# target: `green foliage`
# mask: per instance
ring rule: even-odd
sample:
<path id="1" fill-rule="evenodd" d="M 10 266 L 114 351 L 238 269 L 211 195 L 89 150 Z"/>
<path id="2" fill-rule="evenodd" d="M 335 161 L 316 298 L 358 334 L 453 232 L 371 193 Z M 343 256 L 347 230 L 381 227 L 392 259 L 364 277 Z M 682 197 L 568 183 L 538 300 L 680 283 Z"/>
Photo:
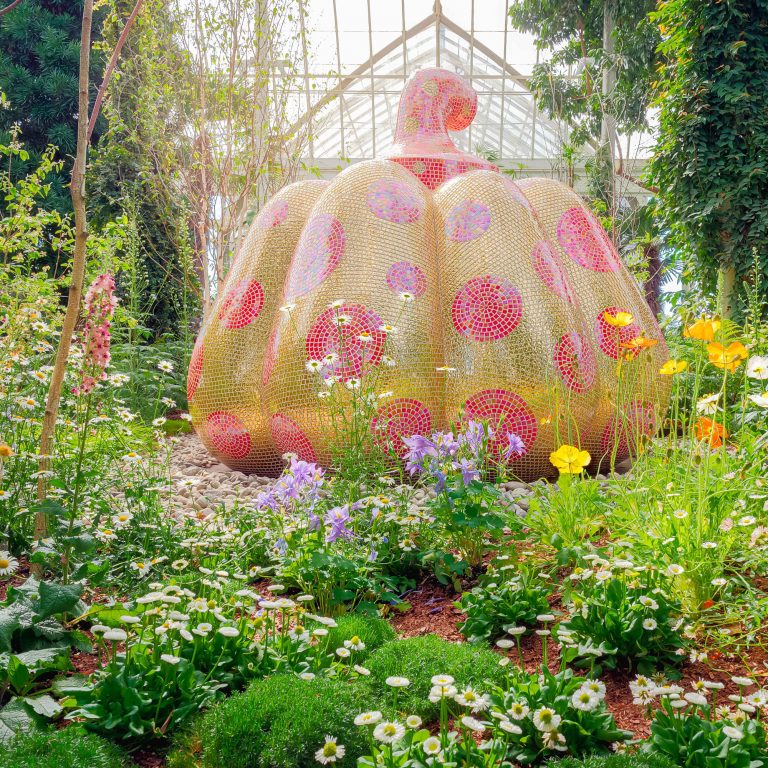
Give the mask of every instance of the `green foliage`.
<path id="1" fill-rule="evenodd" d="M 605 113 L 613 115 L 620 130 L 625 132 L 645 128 L 646 113 L 650 98 L 650 82 L 654 67 L 654 55 L 659 33 L 646 16 L 656 5 L 653 1 L 613 0 L 610 5 L 614 21 L 614 54 L 608 54 L 603 37 L 603 11 L 606 0 L 517 0 L 511 4 L 509 13 L 512 27 L 535 36 L 537 46 L 542 49 L 554 48 L 554 53 L 549 60 L 534 67 L 530 85 L 538 105 L 550 116 L 569 121 L 576 127 L 569 140 L 576 146 L 600 137 L 602 120 Z M 612 66 L 617 68 L 616 86 L 607 94 L 601 94 L 602 71 Z"/>
<path id="2" fill-rule="evenodd" d="M 0 760 L 5 768 L 124 768 L 128 763 L 114 746 L 94 735 L 86 733 L 78 726 L 71 726 L 61 730 L 35 730 L 18 735 L 8 742 L 0 745 Z"/>
<path id="3" fill-rule="evenodd" d="M 628 665 L 644 674 L 651 674 L 659 665 L 675 665 L 683 659 L 676 652 L 685 645 L 678 628 L 682 605 L 668 595 L 669 585 L 665 577 L 643 567 L 637 569 L 628 561 L 608 561 L 595 559 L 595 569 L 578 569 L 574 572 L 573 611 L 571 618 L 554 629 L 552 634 L 564 645 L 563 658 L 598 671 L 602 668 L 613 669 L 620 665 Z"/>
<path id="4" fill-rule="evenodd" d="M 9 143 L 15 124 L 20 128 L 28 151 L 27 156 L 14 163 L 12 174 L 14 179 L 20 179 L 39 165 L 50 145 L 57 147 L 56 156 L 64 165 L 52 170 L 49 178 L 50 188 L 43 206 L 48 210 L 66 214 L 71 211 L 71 201 L 67 185 L 76 144 L 76 127 L 78 107 L 78 79 L 82 0 L 25 0 L 0 19 L 0 90 L 10 96 L 8 108 L 0 110 L 0 143 Z M 97 53 L 91 57 L 91 101 L 95 96 L 98 81 L 104 66 L 104 58 Z M 97 11 L 93 25 L 94 37 L 98 38 L 102 14 Z M 101 128 L 99 121 L 93 139 L 97 141 Z M 5 204 L 0 201 L 0 209 L 5 210 Z"/>
<path id="5" fill-rule="evenodd" d="M 764 298 L 768 281 L 768 251 L 764 248 L 768 233 L 768 177 L 763 160 L 768 150 L 768 1 L 711 2 L 707 0 L 666 0 L 652 17 L 664 35 L 659 49 L 664 61 L 660 69 L 656 95 L 659 112 L 659 136 L 649 169 L 649 180 L 659 188 L 658 213 L 669 232 L 670 244 L 684 257 L 683 283 L 697 279 L 710 296 L 717 291 L 719 270 L 734 268 L 737 294 L 734 299 L 736 316 L 742 315 L 750 285 L 759 284 Z M 752 248 L 758 248 L 758 263 L 755 269 Z"/>
<path id="6" fill-rule="evenodd" d="M 328 641 L 328 647 L 334 649 L 343 645 L 345 641 L 357 636 L 365 645 L 365 649 L 357 659 L 363 659 L 386 643 L 395 639 L 396 633 L 388 621 L 374 616 L 368 616 L 355 613 L 338 616 L 336 620 L 337 626 L 329 630 Z"/>
<path id="7" fill-rule="evenodd" d="M 189 72 L 188 58 L 178 45 L 179 11 L 175 4 L 149 0 L 143 4 L 120 56 L 103 111 L 108 126 L 92 154 L 89 181 L 89 211 L 96 226 L 125 213 L 132 223 L 121 255 L 126 264 L 118 288 L 136 323 L 131 330 L 130 343 L 145 342 L 166 333 L 182 339 L 190 334 L 193 315 L 197 314 L 197 279 L 191 264 L 192 246 L 187 199 L 179 182 L 180 153 L 192 151 L 184 137 L 188 126 L 185 122 L 186 107 L 181 97 Z M 103 25 L 105 51 L 114 46 L 134 3 L 113 0 Z"/>
<path id="8" fill-rule="evenodd" d="M 131 665 L 113 662 L 98 675 L 94 685 L 85 684 L 78 688 L 72 688 L 69 692 L 78 705 L 76 715 L 83 718 L 87 729 L 124 743 L 142 743 L 162 736 L 215 699 L 221 685 L 207 681 L 205 675 L 186 659 L 171 664 L 151 653 L 134 653 Z"/>
<path id="9" fill-rule="evenodd" d="M 9 587 L 7 597 L 0 609 L 0 678 L 5 692 L 24 697 L 34 690 L 37 679 L 52 672 L 68 669 L 70 648 L 91 651 L 91 645 L 83 633 L 66 628 L 60 620 L 64 614 L 81 614 L 85 607 L 80 599 L 83 589 L 82 585 L 75 584 L 65 585 L 48 582 L 39 582 L 32 577 L 19 587 Z"/>
<path id="10" fill-rule="evenodd" d="M 472 683 L 482 688 L 485 683 L 500 684 L 505 676 L 503 668 L 499 665 L 500 657 L 494 652 L 469 644 L 451 643 L 432 634 L 388 643 L 371 655 L 367 663 L 370 673 L 369 686 L 375 696 L 383 700 L 396 701 L 397 709 L 426 718 L 434 718 L 438 711 L 438 705 L 428 700 L 432 677 L 436 675 L 449 675 L 455 678 L 459 686 Z M 384 682 L 391 676 L 407 678 L 411 684 L 406 688 L 393 690 Z"/>
<path id="11" fill-rule="evenodd" d="M 712 719 L 709 706 L 694 707 L 692 711 L 681 712 L 673 707 L 671 699 L 665 698 L 660 709 L 655 711 L 651 725 L 651 738 L 643 747 L 650 752 L 667 756 L 677 766 L 684 768 L 709 768 L 714 765 L 724 768 L 765 768 L 768 764 L 768 749 L 765 730 L 759 719 L 747 720 L 738 725 L 727 720 Z"/>
<path id="12" fill-rule="evenodd" d="M 325 734 L 335 735 L 346 748 L 346 756 L 335 764 L 343 768 L 352 768 L 356 763 L 356 756 L 364 753 L 366 733 L 353 723 L 355 716 L 362 710 L 361 691 L 356 685 L 333 679 L 318 679 L 305 681 L 290 675 L 278 675 L 252 684 L 246 692 L 234 696 L 217 706 L 196 722 L 185 746 L 169 757 L 169 768 L 218 768 L 225 765 L 229 768 L 316 768 L 314 753 L 323 743 Z"/>
<path id="13" fill-rule="evenodd" d="M 553 761 L 552 765 L 558 768 L 673 768 L 674 764 L 661 755 L 648 755 L 640 753 L 621 753 L 608 756 L 593 756 L 581 760 L 573 758 L 565 758 L 561 760 Z"/>
<path id="14" fill-rule="evenodd" d="M 542 761 L 553 749 L 548 745 L 548 730 L 563 739 L 559 744 L 561 753 L 579 757 L 592 754 L 608 754 L 613 743 L 627 740 L 632 733 L 618 729 L 604 702 L 605 687 L 602 683 L 578 676 L 569 668 L 554 674 L 544 667 L 540 672 L 528 673 L 518 668 L 511 669 L 505 688 L 491 695 L 493 708 L 509 714 L 521 733 L 511 735 L 509 757 L 525 765 Z M 538 720 L 545 724 L 544 728 L 537 727 Z"/>
<path id="15" fill-rule="evenodd" d="M 541 581 L 536 572 L 530 570 L 508 577 L 508 570 L 516 566 L 491 567 L 483 578 L 480 585 L 463 595 L 460 601 L 456 604 L 467 616 L 467 620 L 460 626 L 460 630 L 471 643 L 481 640 L 493 640 L 503 635 L 507 629 L 518 626 L 533 627 L 537 625 L 536 616 L 550 612 L 547 597 L 551 594 L 552 588 Z"/>
<path id="16" fill-rule="evenodd" d="M 66 614 L 78 615 L 86 608 L 80 599 L 83 589 L 82 585 L 65 585 L 48 582 L 39 582 L 31 577 L 19 587 L 9 587 L 6 599 L 0 607 L 0 684 L 2 688 L 0 716 L 0 744 L 17 734 L 62 714 L 62 706 L 50 694 L 50 679 L 55 674 L 69 669 L 71 648 L 90 652 L 91 646 L 87 637 L 81 632 L 67 628 L 62 623 Z"/>

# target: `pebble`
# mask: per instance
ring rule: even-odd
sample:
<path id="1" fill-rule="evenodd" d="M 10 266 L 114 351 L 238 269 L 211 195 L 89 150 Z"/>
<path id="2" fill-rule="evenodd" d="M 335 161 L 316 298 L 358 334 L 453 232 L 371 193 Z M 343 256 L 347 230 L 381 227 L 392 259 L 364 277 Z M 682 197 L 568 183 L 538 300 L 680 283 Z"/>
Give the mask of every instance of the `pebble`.
<path id="1" fill-rule="evenodd" d="M 219 511 L 222 505 L 227 509 L 250 504 L 275 479 L 253 475 L 248 475 L 232 469 L 211 457 L 195 433 L 180 436 L 174 445 L 171 457 L 171 476 L 174 481 L 174 492 L 172 502 L 173 512 L 193 515 L 200 514 L 207 515 Z M 532 491 L 531 485 L 516 481 L 508 481 L 501 486 L 514 511 L 521 516 L 525 516 Z M 406 487 L 414 507 L 424 507 L 437 493 L 432 489 Z M 179 484 L 186 478 L 196 478 L 198 483 L 190 488 Z"/>

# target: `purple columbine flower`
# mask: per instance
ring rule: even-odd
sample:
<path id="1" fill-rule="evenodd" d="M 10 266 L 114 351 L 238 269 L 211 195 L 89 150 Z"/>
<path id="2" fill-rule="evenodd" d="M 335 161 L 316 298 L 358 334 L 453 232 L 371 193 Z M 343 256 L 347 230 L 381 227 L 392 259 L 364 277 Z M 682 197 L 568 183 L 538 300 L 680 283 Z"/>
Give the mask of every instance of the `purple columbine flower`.
<path id="1" fill-rule="evenodd" d="M 462 458 L 459 463 L 454 463 L 454 469 L 460 470 L 462 475 L 462 480 L 465 485 L 468 485 L 475 480 L 479 480 L 480 476 L 479 472 L 475 467 L 474 462 L 465 458 Z"/>
<path id="2" fill-rule="evenodd" d="M 467 446 L 473 455 L 477 456 L 483 447 L 484 440 L 486 439 L 486 431 L 484 425 L 480 422 L 469 420 L 465 425 L 464 430 L 459 439 L 462 444 Z"/>
<path id="3" fill-rule="evenodd" d="M 507 431 L 508 446 L 503 455 L 505 460 L 509 461 L 512 456 L 518 457 L 518 458 L 524 455 L 526 451 L 525 445 L 522 439 L 517 435 Z"/>
<path id="4" fill-rule="evenodd" d="M 400 437 L 408 449 L 405 455 L 406 462 L 406 466 L 410 474 L 422 470 L 423 461 L 426 456 L 438 457 L 438 451 L 437 446 L 430 440 L 420 435 L 414 435 L 409 437 Z"/>
<path id="5" fill-rule="evenodd" d="M 448 431 L 446 432 L 435 432 L 432 436 L 432 440 L 439 450 L 440 455 L 454 457 L 460 448 L 460 443 L 456 439 L 452 431 Z"/>

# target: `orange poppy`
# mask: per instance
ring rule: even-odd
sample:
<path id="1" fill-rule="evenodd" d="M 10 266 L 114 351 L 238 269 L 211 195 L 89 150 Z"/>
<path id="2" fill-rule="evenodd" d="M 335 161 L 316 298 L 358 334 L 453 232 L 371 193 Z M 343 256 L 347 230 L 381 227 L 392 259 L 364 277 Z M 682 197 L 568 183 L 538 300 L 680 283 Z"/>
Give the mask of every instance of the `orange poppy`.
<path id="1" fill-rule="evenodd" d="M 649 349 L 658 344 L 658 340 L 648 338 L 642 335 L 641 335 L 621 344 L 622 348 L 637 353 L 644 349 Z"/>
<path id="2" fill-rule="evenodd" d="M 718 342 L 714 342 L 707 345 L 707 350 L 709 358 L 709 362 L 718 368 L 725 369 L 731 372 L 735 371 L 739 366 L 748 356 L 748 352 L 744 345 L 739 342 L 733 342 L 726 347 Z"/>
<path id="3" fill-rule="evenodd" d="M 684 337 L 704 341 L 710 342 L 714 340 L 715 335 L 720 328 L 721 324 L 719 319 L 714 318 L 710 319 L 702 318 L 686 328 L 683 333 Z"/>
<path id="4" fill-rule="evenodd" d="M 700 417 L 694 425 L 696 439 L 701 440 L 707 440 L 711 448 L 717 448 L 723 446 L 723 439 L 728 439 L 728 433 L 723 424 L 714 421 L 707 417 Z"/>

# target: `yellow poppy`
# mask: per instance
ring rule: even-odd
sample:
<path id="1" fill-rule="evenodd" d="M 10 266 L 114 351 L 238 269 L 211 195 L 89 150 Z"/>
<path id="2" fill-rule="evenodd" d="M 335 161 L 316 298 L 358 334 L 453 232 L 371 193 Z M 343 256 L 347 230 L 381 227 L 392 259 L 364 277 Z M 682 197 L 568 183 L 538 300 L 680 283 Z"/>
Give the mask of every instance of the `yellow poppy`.
<path id="1" fill-rule="evenodd" d="M 0 446 L 0 459 L 4 458 L 8 458 L 13 457 L 14 453 L 12 449 L 8 444 L 2 443 Z"/>
<path id="2" fill-rule="evenodd" d="M 684 330 L 684 337 L 703 341 L 712 342 L 717 332 L 720 328 L 721 324 L 719 320 L 714 318 L 710 319 L 702 318 L 691 325 Z"/>
<path id="3" fill-rule="evenodd" d="M 614 314 L 607 311 L 603 313 L 603 317 L 606 323 L 612 327 L 621 328 L 629 326 L 634 322 L 634 317 L 630 312 L 618 311 Z"/>
<path id="4" fill-rule="evenodd" d="M 682 372 L 686 370 L 688 366 L 687 361 L 670 359 L 661 366 L 659 373 L 662 375 L 674 375 Z"/>
<path id="5" fill-rule="evenodd" d="M 584 468 L 590 463 L 591 459 L 589 452 L 570 445 L 563 445 L 555 451 L 550 453 L 550 462 L 558 469 L 561 474 L 577 474 L 582 472 Z"/>
<path id="6" fill-rule="evenodd" d="M 707 350 L 710 362 L 716 367 L 733 372 L 748 356 L 748 352 L 744 345 L 739 342 L 732 342 L 727 348 L 718 342 L 714 342 L 707 345 Z"/>

